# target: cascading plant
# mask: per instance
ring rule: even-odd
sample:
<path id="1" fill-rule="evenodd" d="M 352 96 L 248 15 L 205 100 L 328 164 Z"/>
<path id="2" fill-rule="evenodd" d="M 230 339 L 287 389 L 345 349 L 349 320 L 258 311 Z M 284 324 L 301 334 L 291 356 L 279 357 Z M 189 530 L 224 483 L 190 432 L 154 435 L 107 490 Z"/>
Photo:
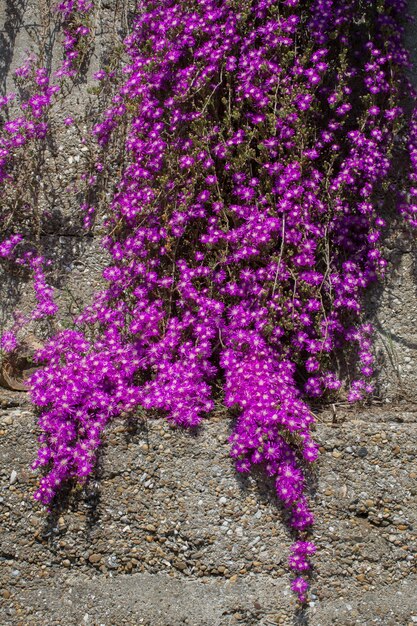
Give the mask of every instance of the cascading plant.
<path id="1" fill-rule="evenodd" d="M 309 465 L 317 460 L 318 448 L 311 435 L 311 400 L 345 393 L 352 402 L 371 396 L 373 389 L 372 327 L 367 321 L 362 300 L 364 289 L 384 273 L 386 263 L 379 248 L 386 212 L 381 199 L 388 188 L 409 224 L 416 227 L 416 122 L 400 99 L 405 90 L 415 99 L 404 73 L 409 61 L 402 43 L 405 0 L 200 0 L 145 0 L 139 3 L 125 50 L 128 59 L 117 94 L 93 131 L 99 145 L 105 146 L 122 122 L 129 125 L 125 145 L 126 165 L 109 208 L 104 243 L 112 260 L 102 273 L 108 284 L 75 320 L 75 328 L 55 335 L 37 355 L 43 365 L 31 378 L 32 401 L 39 409 L 40 449 L 33 468 L 45 468 L 35 498 L 49 507 L 67 480 L 85 481 L 93 470 L 103 433 L 109 421 L 141 407 L 179 426 L 194 427 L 214 409 L 219 396 L 236 418 L 230 442 L 237 470 L 244 473 L 257 466 L 274 479 L 277 496 L 289 511 L 289 523 L 296 536 L 288 563 L 296 575 L 290 586 L 303 603 L 307 600 L 309 559 L 316 549 L 310 538 L 313 516 L 306 499 Z M 347 386 L 335 356 L 344 355 L 355 376 Z M 391 175 L 400 159 L 405 165 L 401 186 Z"/>

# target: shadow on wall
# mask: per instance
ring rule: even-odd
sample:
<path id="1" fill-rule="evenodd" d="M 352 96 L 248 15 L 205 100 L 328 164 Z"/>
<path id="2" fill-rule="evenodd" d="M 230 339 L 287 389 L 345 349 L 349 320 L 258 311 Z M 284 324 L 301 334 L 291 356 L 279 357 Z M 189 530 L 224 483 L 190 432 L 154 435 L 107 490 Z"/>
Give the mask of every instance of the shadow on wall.
<path id="1" fill-rule="evenodd" d="M 417 358 L 417 245 L 415 234 L 398 213 L 392 198 L 388 192 L 383 199 L 384 207 L 384 217 L 389 225 L 383 243 L 384 255 L 388 262 L 387 274 L 385 280 L 377 283 L 369 289 L 366 295 L 366 307 L 369 318 L 375 330 L 375 344 L 377 383 L 376 394 L 382 400 L 396 400 L 417 401 L 417 373 L 414 365 Z M 406 26 L 405 42 L 410 55 L 413 68 L 408 77 L 417 90 L 417 38 L 416 34 L 417 0 L 408 0 L 408 10 L 413 19 Z M 398 162 L 398 174 L 397 183 L 401 189 L 400 174 L 404 164 Z"/>
<path id="2" fill-rule="evenodd" d="M 376 380 L 376 396 L 383 401 L 416 401 L 417 377 L 415 367 L 417 352 L 417 244 L 411 230 L 397 213 L 395 207 L 391 207 L 389 213 L 386 217 L 389 224 L 383 243 L 384 255 L 388 262 L 386 278 L 372 286 L 366 294 L 366 308 L 369 319 L 375 330 Z"/>
<path id="3" fill-rule="evenodd" d="M 16 37 L 23 27 L 23 19 L 27 4 L 27 0 L 7 0 L 4 10 L 4 20 L 0 32 L 0 96 L 6 96 L 6 81 L 13 59 Z"/>

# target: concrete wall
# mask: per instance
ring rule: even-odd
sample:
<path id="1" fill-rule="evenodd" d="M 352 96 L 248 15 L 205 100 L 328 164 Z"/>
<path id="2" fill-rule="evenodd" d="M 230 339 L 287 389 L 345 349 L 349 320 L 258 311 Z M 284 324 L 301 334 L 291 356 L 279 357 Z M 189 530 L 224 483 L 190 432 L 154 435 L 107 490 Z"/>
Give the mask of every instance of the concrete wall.
<path id="1" fill-rule="evenodd" d="M 170 428 L 163 422 L 114 424 L 108 432 L 97 478 L 85 492 L 74 496 L 59 510 L 48 516 L 31 498 L 37 479 L 27 470 L 36 453 L 36 421 L 24 394 L 0 390 L 0 602 L 0 624 L 64 626 L 87 624 L 111 626 L 144 624 L 150 626 L 302 625 L 321 626 L 410 625 L 417 622 L 416 504 L 417 384 L 417 321 L 415 249 L 404 228 L 387 236 L 386 249 L 390 264 L 386 284 L 368 294 L 370 315 L 376 326 L 381 401 L 366 409 L 338 406 L 336 419 L 324 410 L 320 415 L 315 435 L 323 448 L 311 497 L 317 521 L 314 532 L 318 547 L 311 605 L 299 614 L 290 591 L 286 562 L 291 539 L 270 485 L 259 477 L 237 477 L 228 454 L 229 420 L 215 415 L 203 424 L 196 436 Z M 81 306 L 99 284 L 104 259 L 99 243 L 99 226 L 90 238 L 80 230 L 77 207 L 67 189 L 83 166 L 81 146 L 74 130 L 63 128 L 62 119 L 71 114 L 83 126 L 95 102 L 88 90 L 92 73 L 109 53 L 130 17 L 128 0 L 102 1 L 96 19 L 96 46 L 86 71 L 54 113 L 55 137 L 46 150 L 40 204 L 51 212 L 50 229 L 42 238 L 42 246 L 57 262 L 56 284 L 60 302 L 69 315 L 74 309 L 73 293 Z M 52 20 L 46 19 L 36 0 L 0 0 L 0 94 L 11 87 L 11 71 L 21 63 L 26 49 L 37 49 L 39 32 L 47 39 L 52 60 L 55 64 L 56 38 Z M 5 324 L 16 306 L 27 307 L 30 299 L 28 286 L 17 289 L 13 277 L 0 275 L 2 290 L 1 318 Z M 409 25 L 410 48 L 416 51 L 415 26 Z M 417 2 L 413 0 L 409 6 L 417 16 Z"/>

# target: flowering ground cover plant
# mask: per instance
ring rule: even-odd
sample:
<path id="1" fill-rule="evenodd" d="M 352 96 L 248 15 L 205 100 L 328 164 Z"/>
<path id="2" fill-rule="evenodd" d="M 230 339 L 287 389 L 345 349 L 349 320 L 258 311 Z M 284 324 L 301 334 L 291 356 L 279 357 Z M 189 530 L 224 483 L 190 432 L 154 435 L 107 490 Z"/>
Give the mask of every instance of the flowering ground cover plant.
<path id="1" fill-rule="evenodd" d="M 93 470 L 106 424 L 121 415 L 145 410 L 155 416 L 164 415 L 174 426 L 195 427 L 222 402 L 235 418 L 230 440 L 231 454 L 240 473 L 260 466 L 275 482 L 277 496 L 288 511 L 289 523 L 296 536 L 288 562 L 295 575 L 291 587 L 302 603 L 307 599 L 308 582 L 303 576 L 316 549 L 309 536 L 314 519 L 306 498 L 308 467 L 317 459 L 318 447 L 311 436 L 312 401 L 345 393 L 351 402 L 367 398 L 373 391 L 372 327 L 366 321 L 362 303 L 363 290 L 384 273 L 386 265 L 378 245 L 386 222 L 384 200 L 387 191 L 410 226 L 417 225 L 417 134 L 415 117 L 410 114 L 414 97 L 404 73 L 409 61 L 402 43 L 404 0 L 310 0 L 145 0 L 139 3 L 125 47 L 127 57 L 113 101 L 91 132 L 103 149 L 123 122 L 128 125 L 125 147 L 126 165 L 109 209 L 104 243 L 112 260 L 102 274 L 109 284 L 77 318 L 73 329 L 55 335 L 36 356 L 43 366 L 30 378 L 32 400 L 39 409 L 40 447 L 34 466 L 45 470 L 35 497 L 49 506 L 68 479 L 84 482 Z M 404 170 L 400 181 L 392 175 L 400 161 Z M 96 78 L 104 83 L 115 78 L 102 71 Z M 38 283 L 38 291 L 47 298 L 49 288 Z M 97 162 L 98 174 L 106 168 Z"/>

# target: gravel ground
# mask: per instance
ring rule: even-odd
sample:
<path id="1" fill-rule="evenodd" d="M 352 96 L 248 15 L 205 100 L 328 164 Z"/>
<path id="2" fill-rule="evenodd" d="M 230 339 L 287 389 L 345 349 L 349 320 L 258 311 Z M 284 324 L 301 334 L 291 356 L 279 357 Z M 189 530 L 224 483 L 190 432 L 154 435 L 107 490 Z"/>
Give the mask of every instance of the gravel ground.
<path id="1" fill-rule="evenodd" d="M 144 423 L 115 423 L 109 428 L 96 479 L 87 489 L 63 501 L 61 509 L 50 516 L 31 498 L 37 479 L 28 468 L 36 449 L 36 423 L 24 394 L 0 392 L 0 443 L 1 515 L 0 574 L 2 601 L 0 624 L 53 626 L 145 624 L 149 626 L 199 626 L 293 624 L 317 626 L 390 625 L 408 626 L 417 622 L 416 520 L 417 515 L 416 476 L 417 407 L 413 405 L 388 405 L 355 412 L 339 406 L 335 424 L 330 412 L 319 415 L 316 437 L 323 447 L 311 495 L 317 521 L 314 533 L 318 545 L 310 606 L 298 615 L 290 589 L 286 560 L 291 539 L 270 484 L 258 477 L 241 478 L 234 470 L 228 451 L 229 419 L 213 416 L 194 434 L 170 428 L 163 420 Z"/>

